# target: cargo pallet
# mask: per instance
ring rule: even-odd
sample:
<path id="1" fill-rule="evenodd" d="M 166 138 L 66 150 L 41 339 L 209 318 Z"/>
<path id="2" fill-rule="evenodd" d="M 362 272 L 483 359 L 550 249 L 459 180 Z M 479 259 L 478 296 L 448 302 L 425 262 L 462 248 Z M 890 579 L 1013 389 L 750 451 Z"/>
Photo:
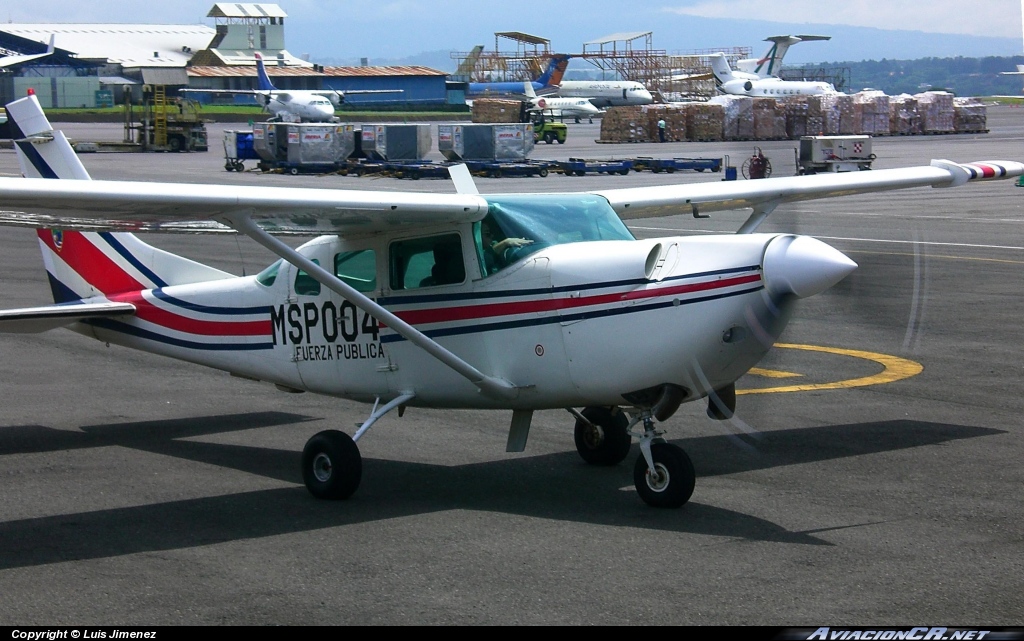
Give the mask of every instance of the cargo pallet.
<path id="1" fill-rule="evenodd" d="M 657 173 L 665 172 L 672 173 L 676 171 L 691 170 L 699 172 L 707 171 L 720 172 L 723 166 L 722 159 L 716 158 L 671 158 L 667 159 L 661 158 L 641 157 L 632 160 L 632 170 L 637 171 L 643 171 L 647 170 Z"/>
<path id="2" fill-rule="evenodd" d="M 603 173 L 624 175 L 628 175 L 633 166 L 633 160 L 618 160 L 608 161 L 590 160 L 575 158 L 571 158 L 567 161 L 561 161 L 554 164 L 558 165 L 556 170 L 567 176 L 583 176 L 589 173 Z"/>
<path id="3" fill-rule="evenodd" d="M 291 175 L 306 174 L 320 174 L 335 173 L 345 168 L 344 163 L 300 163 L 281 161 L 277 162 L 261 161 L 258 165 L 258 169 L 265 173 L 275 172 L 276 173 L 286 173 Z"/>
<path id="4" fill-rule="evenodd" d="M 483 161 L 461 160 L 473 175 L 497 178 L 509 176 L 528 177 L 533 176 L 546 177 L 553 164 L 556 165 L 561 164 L 542 161 L 534 161 L 526 160 L 518 162 Z"/>

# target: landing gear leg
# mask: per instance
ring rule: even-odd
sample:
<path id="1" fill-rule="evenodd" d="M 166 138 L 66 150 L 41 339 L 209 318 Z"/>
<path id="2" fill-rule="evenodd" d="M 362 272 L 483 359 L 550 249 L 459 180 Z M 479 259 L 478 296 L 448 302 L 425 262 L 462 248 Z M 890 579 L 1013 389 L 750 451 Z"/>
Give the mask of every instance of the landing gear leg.
<path id="1" fill-rule="evenodd" d="M 691 498 L 695 484 L 695 471 L 689 458 L 682 449 L 663 440 L 660 433 L 655 430 L 653 420 L 646 410 L 642 416 L 645 431 L 640 440 L 641 454 L 634 467 L 634 480 L 637 491 L 643 501 L 649 505 L 662 508 L 679 508 Z"/>

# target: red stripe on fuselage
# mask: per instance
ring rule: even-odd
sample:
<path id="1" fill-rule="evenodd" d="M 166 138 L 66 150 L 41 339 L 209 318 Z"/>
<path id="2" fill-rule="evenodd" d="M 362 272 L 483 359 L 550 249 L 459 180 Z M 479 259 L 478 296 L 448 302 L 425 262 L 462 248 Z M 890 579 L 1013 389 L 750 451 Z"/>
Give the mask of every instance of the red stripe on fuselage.
<path id="1" fill-rule="evenodd" d="M 551 299 L 481 305 L 396 312 L 397 316 L 413 325 L 517 315 L 518 314 L 547 312 L 627 301 L 701 292 L 758 282 L 762 279 L 759 273 L 720 280 L 652 289 L 648 289 L 591 296 L 583 298 L 567 298 Z"/>
<path id="2" fill-rule="evenodd" d="M 117 302 L 127 302 L 136 306 L 136 317 L 143 320 L 180 332 L 209 336 L 270 336 L 272 329 L 270 318 L 259 321 L 226 322 L 199 320 L 179 315 L 158 307 L 143 297 L 142 292 L 129 292 L 108 296 L 110 300 Z"/>

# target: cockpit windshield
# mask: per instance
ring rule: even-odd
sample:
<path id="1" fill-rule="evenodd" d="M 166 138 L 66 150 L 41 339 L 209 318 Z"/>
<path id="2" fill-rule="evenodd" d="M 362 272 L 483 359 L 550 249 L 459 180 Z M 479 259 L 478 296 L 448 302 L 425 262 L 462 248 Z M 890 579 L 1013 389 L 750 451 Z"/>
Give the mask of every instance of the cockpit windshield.
<path id="1" fill-rule="evenodd" d="M 473 227 L 483 274 L 488 275 L 539 250 L 553 245 L 604 240 L 635 240 L 604 197 L 586 194 L 536 196 L 496 195 L 486 197 L 490 207 L 487 216 Z"/>

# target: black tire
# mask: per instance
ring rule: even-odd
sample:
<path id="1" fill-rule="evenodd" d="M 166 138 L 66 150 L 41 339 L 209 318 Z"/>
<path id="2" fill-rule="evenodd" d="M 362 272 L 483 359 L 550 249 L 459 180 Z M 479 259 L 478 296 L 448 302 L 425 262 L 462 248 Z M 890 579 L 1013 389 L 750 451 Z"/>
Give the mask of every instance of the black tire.
<path id="1" fill-rule="evenodd" d="M 649 475 L 647 462 L 641 454 L 634 467 L 634 480 L 637 491 L 643 501 L 652 507 L 665 508 L 679 508 L 691 498 L 695 484 L 695 470 L 687 454 L 680 447 L 667 443 L 653 443 L 651 447 L 652 456 L 658 475 Z"/>
<path id="2" fill-rule="evenodd" d="M 238 160 L 235 164 L 234 168 L 236 172 L 244 172 L 245 168 L 243 162 L 239 161 Z"/>
<path id="3" fill-rule="evenodd" d="M 541 168 L 538 172 L 538 176 L 543 178 L 548 176 L 548 172 L 549 173 L 547 168 Z"/>
<path id="4" fill-rule="evenodd" d="M 235 171 L 236 169 L 235 164 L 229 162 L 225 164 L 225 170 L 228 171 Z"/>
<path id="5" fill-rule="evenodd" d="M 614 411 L 606 407 L 596 407 L 592 406 L 584 409 L 581 413 L 594 427 L 589 426 L 581 421 L 577 420 L 574 432 L 574 439 L 577 450 L 582 459 L 589 464 L 601 466 L 615 466 L 628 456 L 631 445 L 631 437 L 627 431 L 628 419 L 622 411 Z"/>
<path id="6" fill-rule="evenodd" d="M 349 498 L 358 488 L 361 478 L 361 457 L 357 446 L 350 436 L 338 430 L 327 430 L 314 435 L 305 445 L 302 456 L 302 474 L 307 489 L 316 498 L 330 500 L 341 500 Z"/>
<path id="7" fill-rule="evenodd" d="M 554 135 L 550 132 L 546 132 L 544 136 L 544 142 L 549 145 L 553 143 L 555 138 L 554 139 Z"/>
<path id="8" fill-rule="evenodd" d="M 561 137 L 557 139 L 558 144 L 564 144 L 565 142 L 565 138 L 561 138 Z"/>
<path id="9" fill-rule="evenodd" d="M 629 175 L 629 170 L 628 168 L 624 168 L 618 171 L 619 174 L 624 176 Z"/>
<path id="10" fill-rule="evenodd" d="M 298 175 L 299 171 L 298 167 L 293 167 L 289 169 L 289 173 L 294 176 L 294 175 Z"/>
<path id="11" fill-rule="evenodd" d="M 182 139 L 176 136 L 173 136 L 168 139 L 168 147 L 170 151 L 175 152 L 179 152 L 183 149 Z"/>

